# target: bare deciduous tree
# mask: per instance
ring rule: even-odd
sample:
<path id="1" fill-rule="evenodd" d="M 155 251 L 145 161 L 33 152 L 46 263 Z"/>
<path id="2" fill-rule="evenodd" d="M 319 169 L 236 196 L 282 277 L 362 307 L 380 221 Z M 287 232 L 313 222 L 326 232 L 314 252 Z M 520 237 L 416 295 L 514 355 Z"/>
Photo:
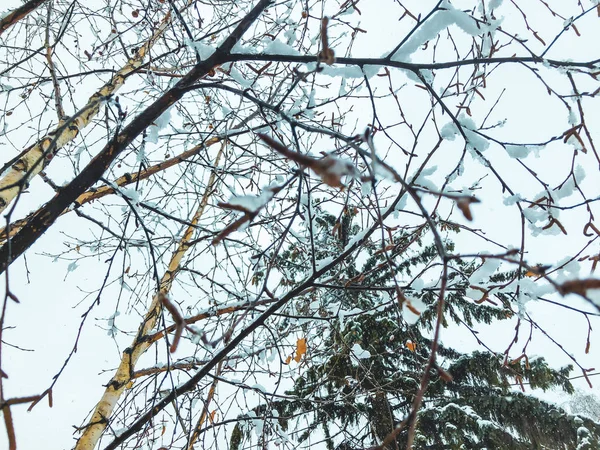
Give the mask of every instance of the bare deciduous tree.
<path id="1" fill-rule="evenodd" d="M 594 274 L 600 255 L 597 211 L 600 159 L 597 151 L 600 61 L 595 53 L 600 6 L 597 1 L 571 0 L 561 2 L 497 0 L 381 1 L 340 0 L 296 1 L 97 0 L 89 2 L 46 0 L 16 4 L 0 20 L 0 96 L 4 110 L 0 125 L 4 164 L 0 180 L 0 208 L 6 219 L 1 233 L 0 264 L 5 292 L 0 323 L 0 404 L 11 450 L 34 425 L 21 410 L 53 406 L 58 388 L 75 383 L 104 383 L 100 398 L 80 398 L 91 413 L 77 422 L 74 448 L 274 448 L 482 448 L 510 442 L 510 448 L 586 448 L 598 439 L 600 426 L 513 390 L 527 386 L 573 390 L 569 374 L 574 366 L 589 384 L 594 374 L 531 308 L 553 308 L 567 323 L 586 323 L 585 354 L 590 350 L 592 322 L 600 313 L 600 280 Z M 72 347 L 51 348 L 52 378 L 41 379 L 44 389 L 31 391 L 17 381 L 28 368 L 10 361 L 28 361 L 20 336 L 35 332 L 20 317 L 42 314 L 36 302 L 55 302 L 58 318 L 74 308 L 82 320 L 68 324 Z M 103 357 L 116 347 L 120 356 L 115 368 L 93 380 L 77 378 L 74 360 Z M 564 355 L 572 367 L 557 369 L 530 354 L 539 339 Z M 440 338 L 443 328 L 472 335 L 473 349 L 458 348 Z M 63 265 L 68 277 L 50 287 L 39 279 L 50 261 Z M 105 343 L 84 341 L 94 321 L 106 324 Z M 511 335 L 484 340 L 479 331 L 502 322 Z M 38 288 L 39 298 L 22 298 L 24 280 Z M 63 295 L 78 286 L 79 298 Z"/>

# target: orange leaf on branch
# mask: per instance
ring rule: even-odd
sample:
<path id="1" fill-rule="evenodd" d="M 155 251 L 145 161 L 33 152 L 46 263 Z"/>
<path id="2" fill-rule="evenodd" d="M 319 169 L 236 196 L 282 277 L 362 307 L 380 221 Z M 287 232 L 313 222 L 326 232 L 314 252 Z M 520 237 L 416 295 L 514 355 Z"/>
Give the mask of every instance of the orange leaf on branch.
<path id="1" fill-rule="evenodd" d="M 306 340 L 305 338 L 301 338 L 297 340 L 296 349 L 296 354 L 294 358 L 294 360 L 298 363 L 299 363 L 302 357 L 302 356 L 306 354 L 307 347 L 306 346 Z"/>
<path id="2" fill-rule="evenodd" d="M 544 276 L 546 273 L 552 266 L 548 265 L 538 264 L 537 265 L 528 267 L 526 273 L 525 271 L 525 276 L 530 277 L 535 277 Z"/>

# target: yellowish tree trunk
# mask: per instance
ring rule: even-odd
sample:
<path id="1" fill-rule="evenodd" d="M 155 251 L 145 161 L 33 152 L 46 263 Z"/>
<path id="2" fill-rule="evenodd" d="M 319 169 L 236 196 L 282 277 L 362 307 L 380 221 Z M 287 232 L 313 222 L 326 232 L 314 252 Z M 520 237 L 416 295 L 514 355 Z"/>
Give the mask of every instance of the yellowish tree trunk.
<path id="1" fill-rule="evenodd" d="M 113 181 L 111 185 L 103 186 L 97 189 L 89 190 L 80 195 L 75 201 L 75 206 L 80 206 L 114 193 L 115 191 L 114 185 L 121 187 L 136 183 L 166 169 L 186 160 L 190 157 L 196 154 L 201 150 L 221 141 L 224 138 L 218 137 L 213 137 L 205 142 L 181 153 L 181 154 L 152 166 L 140 172 L 125 174 Z M 13 237 L 28 221 L 35 211 L 24 218 L 13 222 L 9 226 L 8 233 L 8 237 Z M 7 237 L 6 228 L 0 228 L 0 243 L 5 242 Z M 65 209 L 62 214 L 72 211 L 74 208 Z"/>
<path id="2" fill-rule="evenodd" d="M 223 365 L 223 361 L 220 361 L 217 366 L 215 373 L 215 378 L 214 378 L 210 388 L 203 408 L 197 423 L 193 431 L 188 444 L 187 450 L 194 450 L 194 445 L 200 435 L 200 430 L 202 426 L 205 422 L 207 418 L 212 422 L 214 419 L 214 414 L 210 413 L 210 405 L 215 395 L 216 390 L 219 379 L 218 377 L 221 375 Z"/>
<path id="3" fill-rule="evenodd" d="M 133 342 L 129 348 L 123 352 L 121 361 L 116 373 L 108 385 L 91 418 L 76 445 L 75 450 L 93 450 L 97 442 L 106 428 L 115 406 L 124 390 L 131 387 L 135 365 L 140 357 L 153 342 L 146 338 L 157 323 L 162 311 L 162 305 L 161 298 L 169 293 L 180 263 L 189 247 L 197 223 L 202 216 L 217 179 L 215 170 L 210 176 L 204 195 L 192 220 L 181 239 L 177 249 L 172 256 L 167 270 L 160 281 L 160 290 L 154 296 L 147 312 Z M 217 167 L 225 146 L 224 141 L 216 157 L 214 166 Z"/>
<path id="4" fill-rule="evenodd" d="M 44 167 L 58 150 L 75 138 L 81 130 L 91 122 L 97 114 L 104 99 L 113 94 L 124 84 L 126 77 L 140 67 L 149 51 L 157 40 L 167 28 L 171 20 L 171 13 L 168 12 L 150 38 L 124 66 L 108 82 L 92 95 L 85 106 L 72 116 L 68 118 L 56 128 L 23 152 L 22 156 L 11 167 L 0 181 L 0 213 L 4 210 L 14 199 Z"/>
<path id="5" fill-rule="evenodd" d="M 20 20 L 25 17 L 39 6 L 48 0 L 31 0 L 7 14 L 0 20 L 0 35 L 10 27 Z"/>

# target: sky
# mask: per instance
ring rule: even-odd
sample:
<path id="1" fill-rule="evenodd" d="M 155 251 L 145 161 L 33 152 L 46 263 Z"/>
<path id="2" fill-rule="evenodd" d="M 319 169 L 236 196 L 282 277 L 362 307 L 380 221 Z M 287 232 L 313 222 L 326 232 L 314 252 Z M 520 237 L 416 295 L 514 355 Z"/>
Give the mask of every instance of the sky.
<path id="1" fill-rule="evenodd" d="M 7 326 L 15 326 L 5 330 L 2 367 L 10 376 L 4 383 L 5 396 L 18 397 L 44 392 L 71 353 L 83 315 L 95 300 L 108 264 L 115 264 L 116 270 L 142 270 L 150 257 L 144 249 L 131 249 L 131 257 L 108 262 L 110 251 L 92 253 L 90 243 L 100 234 L 97 228 L 71 213 L 64 216 L 10 269 L 10 287 L 21 304 L 8 303 Z M 51 441 L 51 448 L 73 448 L 75 426 L 81 425 L 117 366 L 123 349 L 128 345 L 150 298 L 153 283 L 146 279 L 136 285 L 133 276 L 128 286 L 111 279 L 99 303 L 86 319 L 76 350 L 54 389 L 52 410 L 45 399 L 28 413 L 26 405 L 12 408 L 20 448 L 36 448 Z M 495 67 L 480 98 L 471 103 L 477 121 L 499 96 L 497 107 L 490 114 L 489 124 L 507 120 L 503 126 L 488 130 L 490 137 L 516 143 L 536 143 L 564 132 L 570 121 L 567 109 L 536 79 L 540 75 L 559 91 L 570 92 L 569 80 L 561 73 L 540 66 L 537 73 L 515 64 Z M 474 221 L 457 218 L 459 224 L 483 231 L 488 241 L 464 234 L 454 237 L 463 252 L 499 251 L 489 240 L 517 247 L 521 240 L 520 215 L 510 205 L 510 196 L 489 173 L 482 179 L 481 163 L 474 158 L 465 158 L 464 175 L 451 187 L 480 197 L 481 203 L 472 206 Z M 543 302 L 528 301 L 523 307 L 565 351 L 536 330 L 527 355 L 543 355 L 554 367 L 571 363 L 569 353 L 585 368 L 597 367 L 600 355 L 597 318 L 591 317 L 593 329 L 590 351 L 585 353 L 587 322 L 583 316 Z M 361 12 L 341 17 L 368 32 L 357 32 L 350 56 L 376 58 L 390 50 L 415 23 L 408 18 L 398 21 L 396 2 L 357 4 Z M 588 240 L 580 233 L 589 217 L 580 208 L 561 212 L 560 219 L 569 234 L 560 236 L 548 235 L 527 227 L 527 260 L 555 266 Z M 6 160 L 18 153 L 38 132 L 55 119 L 45 105 L 53 103 L 42 95 L 32 96 L 24 103 L 11 97 L 6 104 L 15 104 L 14 116 L 4 119 L 7 133 L 0 137 L 0 143 L 7 151 Z M 582 61 L 597 59 L 597 14 L 590 14 L 576 23 L 579 35 L 572 30 L 563 33 L 545 57 L 552 59 Z M 558 141 L 539 151 L 531 145 L 531 154 L 522 160 L 553 187 L 561 183 L 571 170 L 572 144 Z M 47 173 L 58 183 L 67 182 L 106 141 L 101 126 L 94 126 L 68 157 L 57 158 Z M 509 185 L 518 188 L 517 194 L 536 200 L 540 186 L 497 143 L 492 142 L 485 153 Z M 415 87 L 415 80 L 395 69 L 393 79 L 400 99 L 415 124 L 427 116 L 430 106 L 428 93 Z M 442 187 L 449 163 L 461 153 L 465 143 L 458 136 L 455 141 L 444 141 L 444 152 L 438 152 L 428 163 L 431 174 L 420 179 L 422 185 L 434 190 Z M 190 118 L 173 113 L 170 125 L 159 131 L 162 141 L 148 144 L 145 153 L 153 162 L 189 144 L 185 141 L 164 143 L 166 134 L 178 132 Z M 548 42 L 564 22 L 540 5 L 526 4 L 527 23 Z M 171 81 L 146 86 L 126 85 L 121 101 L 131 118 Z M 478 337 L 493 349 L 502 353 L 514 336 L 514 323 L 478 327 Z M 14 215 L 20 217 L 48 200 L 54 192 L 37 178 L 17 205 Z M 493 0 L 503 29 L 527 31 L 522 15 L 509 2 Z M 600 177 L 590 151 L 576 160 L 586 174 L 579 187 L 590 196 L 597 195 Z M 361 132 L 372 119 L 368 104 L 359 101 L 364 89 L 356 95 L 357 108 L 347 112 L 345 132 Z M 80 106 L 100 86 L 97 76 L 74 83 L 72 91 L 65 87 L 66 104 Z M 328 86 L 314 89 L 318 99 L 339 92 L 344 75 L 348 84 L 353 82 L 347 69 L 332 72 L 327 68 L 318 80 Z M 479 348 L 470 331 L 453 326 L 442 332 L 442 342 L 464 351 Z M 242 185 L 253 186 L 246 192 L 256 194 L 270 177 L 255 170 L 250 181 L 242 177 L 223 187 L 222 198 L 244 193 Z M 128 210 L 125 201 L 110 197 L 105 206 L 95 205 L 92 214 L 116 226 Z M 63 49 L 62 71 L 103 68 L 104 60 L 84 61 L 83 45 L 70 55 Z M 440 41 L 437 61 L 455 60 L 451 45 L 463 46 L 472 38 L 455 24 L 450 26 L 456 42 Z M 380 154 L 398 171 L 405 169 L 408 157 L 392 151 L 381 134 L 374 139 Z M 192 180 L 184 180 L 180 190 L 173 190 L 183 211 L 192 211 L 197 203 Z M 340 24 L 330 31 L 330 44 L 340 58 L 351 33 Z M 197 266 L 212 271 L 224 254 L 223 248 L 197 255 Z M 557 280 L 588 276 L 591 263 L 583 260 L 578 273 L 575 264 L 554 274 Z M 382 100 L 379 113 L 388 124 L 399 120 L 393 99 Z M 578 296 L 551 294 L 547 297 L 587 311 L 592 307 Z M 591 125 L 600 119 L 600 105 L 595 99 L 584 99 L 586 121 Z M 315 3 L 312 12 L 315 16 L 336 14 L 338 2 Z M 174 295 L 194 299 L 204 292 L 184 283 L 175 287 Z M 416 62 L 431 61 L 431 50 L 417 45 L 413 54 L 400 56 Z M 144 355 L 137 367 L 153 366 L 164 354 L 164 349 Z M 403 2 L 409 10 L 427 12 L 436 2 Z M 82 23 L 77 26 L 83 42 L 96 42 L 92 32 Z M 598 87 L 597 81 L 577 77 L 580 88 L 591 91 Z M 457 10 L 477 8 L 478 1 L 451 1 Z M 551 6 L 563 13 L 577 10 L 576 1 Z M 562 393 L 533 393 L 559 403 L 566 401 Z M 386 88 L 386 78 L 374 76 L 371 81 L 380 93 Z M 221 216 L 211 212 L 205 223 L 224 227 Z M 418 145 L 426 148 L 436 137 L 433 127 Z M 545 46 L 529 35 L 528 46 L 539 53 Z M 152 185 L 142 194 L 147 201 L 163 187 Z M 600 378 L 591 376 L 592 391 L 600 396 Z M 436 72 L 436 86 L 441 86 L 450 72 Z M 394 137 L 407 140 L 408 129 L 393 129 Z M 576 194 L 561 200 L 561 205 L 576 204 L 579 200 Z M 170 182 L 186 177 L 180 171 L 164 177 Z M 572 382 L 579 389 L 590 389 L 583 378 Z M 206 303 L 190 301 L 190 311 L 204 308 Z M 437 112 L 440 128 L 451 120 Z M 436 198 L 425 198 L 424 207 L 433 208 Z M 316 141 L 312 155 L 328 145 Z M 10 0 L 1 7 L 8 10 L 20 3 Z M 584 254 L 598 254 L 597 241 Z M 164 233 L 174 233 L 179 226 L 164 226 Z M 16 82 L 1 76 L 0 83 L 10 86 Z M 308 37 L 317 40 L 316 28 L 311 28 Z M 591 128 L 593 138 L 600 143 L 598 130 Z M 226 267 L 219 276 L 225 276 L 236 268 Z M 0 432 L 0 446 L 6 446 L 6 436 Z M 409 167 L 408 174 L 416 173 L 416 162 Z M 163 260 L 174 248 L 166 245 Z M 441 210 L 449 211 L 452 203 L 447 201 Z M 209 159 L 216 157 L 216 148 L 210 150 Z M 118 330 L 113 340 L 112 319 Z M 238 270 L 249 271 L 247 261 Z M 215 107 L 214 116 L 226 113 Z M 132 150 L 128 162 L 138 157 Z M 528 335 L 530 329 L 524 328 L 520 336 Z M 234 236 L 244 240 L 243 232 Z M 83 251 L 79 254 L 77 238 Z M 591 211 L 599 212 L 594 203 Z"/>

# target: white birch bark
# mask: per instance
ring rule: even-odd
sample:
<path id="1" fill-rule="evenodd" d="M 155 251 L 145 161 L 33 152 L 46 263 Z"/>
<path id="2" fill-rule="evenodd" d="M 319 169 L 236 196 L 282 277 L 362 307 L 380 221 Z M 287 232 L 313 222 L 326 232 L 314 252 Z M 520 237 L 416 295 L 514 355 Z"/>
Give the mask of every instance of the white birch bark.
<path id="1" fill-rule="evenodd" d="M 167 270 L 161 279 L 160 291 L 155 294 L 136 336 L 131 346 L 123 352 L 122 358 L 116 373 L 108 385 L 93 414 L 76 445 L 75 450 L 93 450 L 107 426 L 113 411 L 122 393 L 133 385 L 133 376 L 135 365 L 142 354 L 152 345 L 153 341 L 145 339 L 157 323 L 162 311 L 161 297 L 169 293 L 175 276 L 181 261 L 188 249 L 197 223 L 202 216 L 217 179 L 215 170 L 210 175 L 209 181 L 202 199 L 194 216 L 181 239 L 177 249 L 172 256 Z M 221 147 L 215 161 L 214 166 L 217 167 L 225 146 L 226 140 Z"/>
<path id="2" fill-rule="evenodd" d="M 0 180 L 0 212 L 4 211 L 8 206 L 40 171 L 49 163 L 53 155 L 60 149 L 75 138 L 98 114 L 103 99 L 114 94 L 124 83 L 127 76 L 139 68 L 143 63 L 145 57 L 159 37 L 165 32 L 171 20 L 170 10 L 165 16 L 153 34 L 128 62 L 103 86 L 91 96 L 86 105 L 72 116 L 68 118 L 36 143 L 24 151 L 23 155 L 11 167 Z"/>

